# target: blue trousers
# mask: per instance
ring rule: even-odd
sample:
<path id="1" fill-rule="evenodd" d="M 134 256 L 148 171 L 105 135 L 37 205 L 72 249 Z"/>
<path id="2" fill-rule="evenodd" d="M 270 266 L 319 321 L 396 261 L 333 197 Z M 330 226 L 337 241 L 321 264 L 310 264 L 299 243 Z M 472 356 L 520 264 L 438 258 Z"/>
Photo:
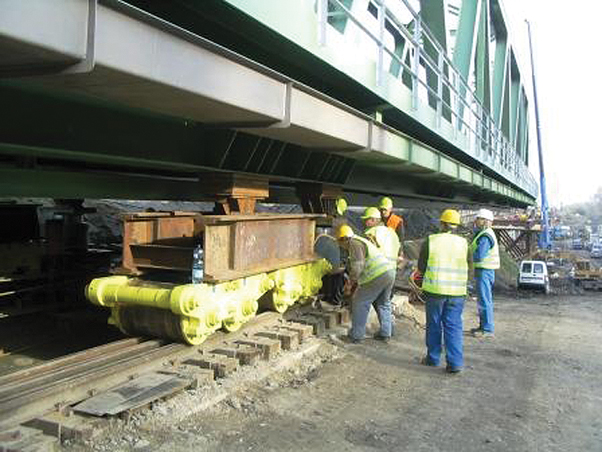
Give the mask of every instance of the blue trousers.
<path id="1" fill-rule="evenodd" d="M 379 335 L 390 338 L 392 321 L 390 295 L 395 279 L 395 272 L 391 270 L 387 272 L 366 284 L 360 286 L 354 296 L 352 302 L 352 325 L 349 335 L 352 339 L 359 340 L 364 339 L 367 320 L 370 309 L 373 304 L 376 310 L 380 324 L 380 328 Z"/>
<path id="2" fill-rule="evenodd" d="M 479 327 L 481 330 L 493 333 L 494 329 L 493 300 L 493 287 L 495 279 L 495 270 L 489 269 L 475 269 L 475 275 L 477 294 L 477 303 L 479 319 Z"/>
<path id="3" fill-rule="evenodd" d="M 442 339 L 444 339 L 447 366 L 454 369 L 459 369 L 463 367 L 463 337 L 462 314 L 465 300 L 464 296 L 453 296 L 437 295 L 426 293 L 426 335 L 427 357 L 429 364 L 435 365 L 439 365 L 442 348 Z"/>

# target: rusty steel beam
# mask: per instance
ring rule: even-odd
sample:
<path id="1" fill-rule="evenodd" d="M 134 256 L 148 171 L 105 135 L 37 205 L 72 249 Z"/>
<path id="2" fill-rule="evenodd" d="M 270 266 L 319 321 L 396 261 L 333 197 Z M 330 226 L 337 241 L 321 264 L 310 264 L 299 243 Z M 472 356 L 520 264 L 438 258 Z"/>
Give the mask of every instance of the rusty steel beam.
<path id="1" fill-rule="evenodd" d="M 128 214 L 124 218 L 123 264 L 118 273 L 140 275 L 149 270 L 170 270 L 184 272 L 191 271 L 193 248 L 201 243 L 204 251 L 204 280 L 210 282 L 229 280 L 316 260 L 313 249 L 315 221 L 323 215 L 311 214 L 285 215 L 264 214 L 250 215 L 203 215 L 197 212 L 153 212 L 149 213 Z"/>

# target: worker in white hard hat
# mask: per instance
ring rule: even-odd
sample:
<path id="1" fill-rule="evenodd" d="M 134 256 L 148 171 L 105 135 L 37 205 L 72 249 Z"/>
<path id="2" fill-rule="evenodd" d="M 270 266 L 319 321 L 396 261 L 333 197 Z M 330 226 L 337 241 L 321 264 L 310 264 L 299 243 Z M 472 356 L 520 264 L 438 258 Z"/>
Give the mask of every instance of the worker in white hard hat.
<path id="1" fill-rule="evenodd" d="M 479 322 L 479 326 L 471 330 L 474 336 L 486 338 L 493 337 L 494 331 L 493 296 L 493 289 L 495 278 L 495 270 L 500 267 L 499 247 L 495 233 L 492 228 L 494 218 L 493 212 L 487 209 L 480 209 L 477 213 L 475 221 L 475 233 L 474 238 L 471 244 L 471 249 L 475 273 L 475 278 L 477 293 L 477 299 Z"/>

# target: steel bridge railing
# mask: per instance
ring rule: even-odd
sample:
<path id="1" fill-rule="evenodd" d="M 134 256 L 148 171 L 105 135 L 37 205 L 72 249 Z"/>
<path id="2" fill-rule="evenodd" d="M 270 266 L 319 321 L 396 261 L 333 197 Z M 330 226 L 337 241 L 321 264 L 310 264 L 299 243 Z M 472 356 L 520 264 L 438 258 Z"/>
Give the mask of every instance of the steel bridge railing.
<path id="1" fill-rule="evenodd" d="M 410 24 L 414 28 L 410 30 L 382 0 L 374 3 L 377 10 L 375 23 L 369 24 L 360 19 L 339 0 L 317 0 L 318 28 L 318 40 L 321 45 L 327 45 L 329 18 L 350 20 L 374 44 L 376 56 L 376 86 L 382 86 L 386 70 L 400 80 L 411 90 L 413 110 L 417 109 L 420 101 L 425 101 L 435 112 L 436 126 L 441 127 L 443 121 L 447 121 L 452 127 L 454 140 L 462 135 L 469 145 L 469 153 L 531 194 L 536 195 L 538 190 L 536 181 L 516 151 L 515 147 L 505 136 L 464 78 L 455 67 L 450 58 L 429 29 L 423 24 L 419 15 L 412 7 L 408 0 L 398 0 L 412 18 Z M 401 54 L 396 53 L 387 43 L 386 34 L 386 23 L 396 31 L 403 40 Z M 393 74 L 385 65 L 387 56 L 389 67 L 394 63 L 399 67 L 398 74 Z M 436 88 L 429 86 L 429 77 L 437 80 Z M 430 53 L 425 49 L 427 44 L 430 48 Z"/>

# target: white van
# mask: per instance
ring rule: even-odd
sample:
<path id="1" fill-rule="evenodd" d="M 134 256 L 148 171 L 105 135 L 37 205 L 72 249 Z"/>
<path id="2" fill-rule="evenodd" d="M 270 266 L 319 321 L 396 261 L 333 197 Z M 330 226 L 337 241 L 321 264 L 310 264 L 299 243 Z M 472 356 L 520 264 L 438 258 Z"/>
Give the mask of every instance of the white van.
<path id="1" fill-rule="evenodd" d="M 526 288 L 537 288 L 543 290 L 547 295 L 550 291 L 550 284 L 547 266 L 544 261 L 530 260 L 526 260 L 520 262 L 519 274 L 517 284 L 519 289 Z"/>

